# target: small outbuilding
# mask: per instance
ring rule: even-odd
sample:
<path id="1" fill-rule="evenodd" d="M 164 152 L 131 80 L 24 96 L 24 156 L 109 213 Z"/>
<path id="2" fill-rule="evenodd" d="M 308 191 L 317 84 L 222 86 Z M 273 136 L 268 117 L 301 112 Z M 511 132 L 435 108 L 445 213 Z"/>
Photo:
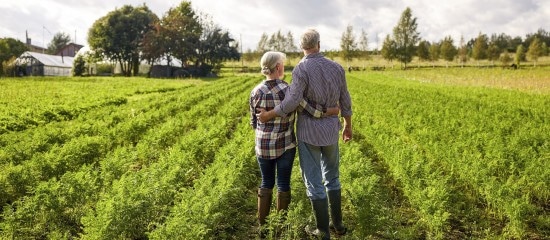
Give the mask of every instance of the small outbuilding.
<path id="1" fill-rule="evenodd" d="M 26 51 L 21 56 L 16 59 L 15 64 L 18 68 L 18 75 L 23 76 L 71 76 L 72 72 L 73 63 L 74 57 L 52 55 L 34 52 Z"/>

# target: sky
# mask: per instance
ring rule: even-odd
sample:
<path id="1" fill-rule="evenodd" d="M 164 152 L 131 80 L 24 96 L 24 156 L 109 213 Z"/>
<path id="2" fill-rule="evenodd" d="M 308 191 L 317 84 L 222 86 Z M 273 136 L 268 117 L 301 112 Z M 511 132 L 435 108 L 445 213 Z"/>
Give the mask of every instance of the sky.
<path id="1" fill-rule="evenodd" d="M 292 32 L 297 44 L 300 36 L 307 28 L 316 28 L 321 34 L 321 50 L 339 50 L 340 39 L 347 26 L 352 26 L 357 40 L 362 30 L 368 35 L 369 49 L 379 48 L 387 34 L 391 34 L 402 13 L 407 7 L 411 8 L 413 17 L 417 17 L 418 31 L 422 39 L 432 42 L 438 42 L 448 35 L 453 38 L 455 45 L 459 43 L 461 36 L 467 41 L 478 36 L 479 33 L 490 35 L 503 33 L 524 38 L 526 34 L 534 33 L 540 28 L 550 32 L 550 0 L 544 0 L 396 0 L 392 1 L 382 0 L 279 0 L 275 1 L 257 0 L 191 0 L 191 5 L 196 11 L 209 15 L 216 24 L 230 33 L 235 40 L 242 43 L 243 50 L 255 49 L 262 33 L 270 35 L 280 30 L 283 33 Z M 125 5 L 137 6 L 145 3 L 151 10 L 161 18 L 170 8 L 178 6 L 181 0 L 0 0 L 0 38 L 9 37 L 25 42 L 26 31 L 33 45 L 46 47 L 56 33 L 63 32 L 69 34 L 75 43 L 87 46 L 87 32 L 95 21 L 112 11 Z"/>

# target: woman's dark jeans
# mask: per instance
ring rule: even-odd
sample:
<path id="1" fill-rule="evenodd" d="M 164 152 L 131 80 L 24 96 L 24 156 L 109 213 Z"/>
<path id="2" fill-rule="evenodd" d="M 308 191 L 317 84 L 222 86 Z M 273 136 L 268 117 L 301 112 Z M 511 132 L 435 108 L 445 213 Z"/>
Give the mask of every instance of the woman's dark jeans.
<path id="1" fill-rule="evenodd" d="M 275 177 L 277 177 L 277 186 L 279 192 L 286 192 L 290 190 L 290 182 L 292 169 L 295 156 L 296 152 L 296 147 L 291 149 L 287 150 L 279 157 L 275 159 L 269 159 L 257 158 L 261 173 L 262 177 L 262 181 L 260 187 L 261 188 L 273 189 L 275 184 Z"/>

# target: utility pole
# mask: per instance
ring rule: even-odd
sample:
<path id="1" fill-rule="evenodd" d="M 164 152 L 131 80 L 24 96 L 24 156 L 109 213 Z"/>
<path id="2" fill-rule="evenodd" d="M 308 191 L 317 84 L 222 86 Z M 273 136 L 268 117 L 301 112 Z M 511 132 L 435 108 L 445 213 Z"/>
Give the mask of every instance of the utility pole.
<path id="1" fill-rule="evenodd" d="M 45 45 L 44 34 L 44 30 L 47 31 L 48 31 L 48 32 L 51 36 L 51 32 L 46 28 L 45 27 L 43 24 L 43 49 L 42 53 L 44 53 L 45 49 Z"/>

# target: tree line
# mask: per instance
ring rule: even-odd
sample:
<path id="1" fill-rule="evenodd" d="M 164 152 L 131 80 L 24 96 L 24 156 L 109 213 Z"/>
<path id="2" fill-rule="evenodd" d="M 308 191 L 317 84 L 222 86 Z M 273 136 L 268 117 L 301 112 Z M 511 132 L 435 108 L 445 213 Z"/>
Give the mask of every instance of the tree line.
<path id="1" fill-rule="evenodd" d="M 178 6 L 171 8 L 160 18 L 148 8 L 146 4 L 138 6 L 125 5 L 110 12 L 95 21 L 88 32 L 88 41 L 91 51 L 75 58 L 73 69 L 73 75 L 82 75 L 86 70 L 86 65 L 104 61 L 115 63 L 120 66 L 121 73 L 126 76 L 138 75 L 139 65 L 143 62 L 153 65 L 163 59 L 171 66 L 178 65 L 199 76 L 218 71 L 226 60 L 240 60 L 239 45 L 231 36 L 229 32 L 224 30 L 212 21 L 208 15 L 193 10 L 190 1 L 182 1 Z M 4 75 L 4 69 L 13 65 L 14 60 L 29 48 L 21 41 L 11 38 L 1 38 L 0 43 L 0 75 Z M 57 33 L 48 47 L 48 53 L 54 53 L 70 42 L 69 34 Z"/>
<path id="2" fill-rule="evenodd" d="M 437 42 L 431 42 L 421 39 L 416 17 L 412 16 L 412 10 L 407 7 L 403 12 L 391 35 L 387 35 L 380 50 L 382 57 L 391 62 L 395 60 L 403 64 L 405 69 L 415 56 L 421 61 L 430 61 L 434 63 L 441 59 L 449 62 L 458 61 L 463 65 L 470 59 L 479 60 L 490 60 L 493 64 L 499 60 L 504 66 L 512 63 L 518 66 L 529 58 L 536 65 L 538 57 L 549 55 L 550 33 L 541 28 L 535 33 L 530 33 L 523 39 L 519 36 L 513 37 L 504 33 L 488 35 L 481 33 L 476 37 L 466 42 L 463 36 L 457 46 L 452 37 L 448 36 Z M 358 37 L 354 33 L 353 26 L 348 25 L 341 38 L 339 51 L 324 51 L 330 57 L 339 56 L 348 63 L 355 58 L 368 59 L 370 54 L 378 54 L 378 49 L 369 51 L 367 34 L 363 28 Z M 293 55 L 296 48 L 289 40 L 293 39 L 291 31 L 283 36 L 280 30 L 269 37 L 265 32 L 261 37 L 255 51 L 249 50 L 243 57 L 248 60 L 266 51 L 272 50 L 285 52 Z"/>
<path id="3" fill-rule="evenodd" d="M 89 31 L 88 42 L 93 52 L 87 59 L 93 61 L 99 59 L 108 59 L 119 64 L 124 75 L 138 75 L 139 65 L 142 61 L 152 64 L 162 59 L 166 60 L 170 66 L 176 59 L 182 67 L 192 70 L 198 75 L 205 75 L 210 72 L 219 70 L 223 61 L 239 59 L 238 44 L 229 33 L 214 23 L 208 15 L 199 13 L 192 9 L 191 2 L 183 1 L 177 6 L 169 9 L 162 18 L 157 17 L 145 4 L 135 7 L 128 5 L 110 12 L 105 16 L 95 21 Z"/>
<path id="4" fill-rule="evenodd" d="M 438 42 L 431 42 L 421 39 L 420 34 L 417 30 L 417 18 L 412 16 L 412 10 L 407 7 L 403 12 L 397 24 L 393 30 L 392 35 L 388 34 L 384 40 L 381 50 L 381 54 L 383 58 L 389 61 L 397 60 L 403 64 L 405 69 L 415 56 L 421 61 L 431 61 L 432 63 L 441 59 L 448 62 L 458 61 L 463 66 L 469 59 L 473 59 L 479 62 L 481 60 L 490 60 L 494 65 L 496 60 L 507 66 L 513 61 L 513 66 L 518 67 L 520 63 L 527 60 L 527 56 L 536 65 L 538 58 L 549 54 L 550 34 L 543 29 L 539 29 L 536 33 L 527 34 L 525 41 L 520 37 L 512 37 L 504 33 L 488 35 L 480 32 L 478 36 L 466 42 L 462 36 L 457 46 L 451 36 L 447 36 Z M 349 38 L 349 25 L 347 30 L 342 37 L 342 46 L 346 46 L 353 50 L 345 52 L 343 47 L 341 53 L 347 61 L 361 50 L 354 48 L 354 43 L 353 36 Z"/>
<path id="5" fill-rule="evenodd" d="M 388 61 L 397 60 L 404 64 L 405 69 L 415 55 L 421 61 L 436 61 L 440 59 L 450 62 L 457 60 L 463 65 L 471 58 L 479 62 L 479 60 L 489 60 L 494 64 L 495 61 L 501 61 L 506 66 L 514 61 L 513 66 L 518 67 L 522 61 L 526 61 L 527 56 L 536 65 L 537 61 L 540 56 L 547 56 L 549 53 L 548 45 L 550 45 L 550 33 L 541 28 L 535 34 L 527 34 L 525 41 L 520 37 L 512 37 L 503 33 L 489 36 L 480 32 L 477 37 L 466 42 L 462 36 L 458 46 L 455 46 L 452 36 L 447 36 L 439 42 L 431 42 L 421 39 L 417 27 L 416 17 L 412 17 L 412 12 L 410 8 L 406 8 L 402 14 L 397 24 L 393 30 L 393 35 L 387 35 L 384 41 L 381 51 L 383 57 Z"/>
<path id="6" fill-rule="evenodd" d="M 208 15 L 194 11 L 189 1 L 182 1 L 178 6 L 170 8 L 161 19 L 144 4 L 136 7 L 128 5 L 116 9 L 95 21 L 89 30 L 88 39 L 92 52 L 76 57 L 73 71 L 77 76 L 85 72 L 86 65 L 105 60 L 117 63 L 120 67 L 122 73 L 127 76 L 138 74 L 139 64 L 144 61 L 151 64 L 163 59 L 170 65 L 180 65 L 185 68 L 192 69 L 199 75 L 219 71 L 224 61 L 240 59 L 239 44 L 225 31 L 215 24 Z M 476 38 L 465 41 L 463 36 L 457 45 L 451 36 L 446 36 L 441 41 L 431 42 L 421 39 L 416 18 L 412 14 L 412 10 L 407 7 L 403 12 L 391 35 L 387 35 L 380 50 L 382 57 L 391 62 L 395 60 L 401 62 L 405 67 L 416 57 L 421 61 L 430 61 L 434 63 L 441 59 L 448 62 L 457 61 L 463 65 L 470 59 L 479 60 L 500 61 L 504 66 L 512 63 L 517 66 L 528 58 L 536 65 L 538 57 L 549 55 L 550 33 L 541 28 L 535 33 L 527 34 L 525 38 L 511 36 L 504 33 L 488 35 L 480 32 Z M 272 50 L 284 52 L 292 56 L 301 56 L 292 32 L 284 33 L 280 30 L 270 34 L 266 33 L 262 34 L 255 50 L 247 50 L 242 57 L 248 61 L 253 61 L 266 51 Z M 339 51 L 330 51 L 324 52 L 330 57 L 339 56 L 347 62 L 355 58 L 368 59 L 370 54 L 378 54 L 378 49 L 369 52 L 367 33 L 362 29 L 358 37 L 354 34 L 353 27 L 349 25 L 342 34 Z M 16 57 L 27 51 L 26 44 L 11 38 L 1 38 L 0 45 L 0 75 L 4 74 Z M 70 39 L 68 34 L 58 33 L 48 46 L 48 52 L 53 53 L 68 43 Z"/>

